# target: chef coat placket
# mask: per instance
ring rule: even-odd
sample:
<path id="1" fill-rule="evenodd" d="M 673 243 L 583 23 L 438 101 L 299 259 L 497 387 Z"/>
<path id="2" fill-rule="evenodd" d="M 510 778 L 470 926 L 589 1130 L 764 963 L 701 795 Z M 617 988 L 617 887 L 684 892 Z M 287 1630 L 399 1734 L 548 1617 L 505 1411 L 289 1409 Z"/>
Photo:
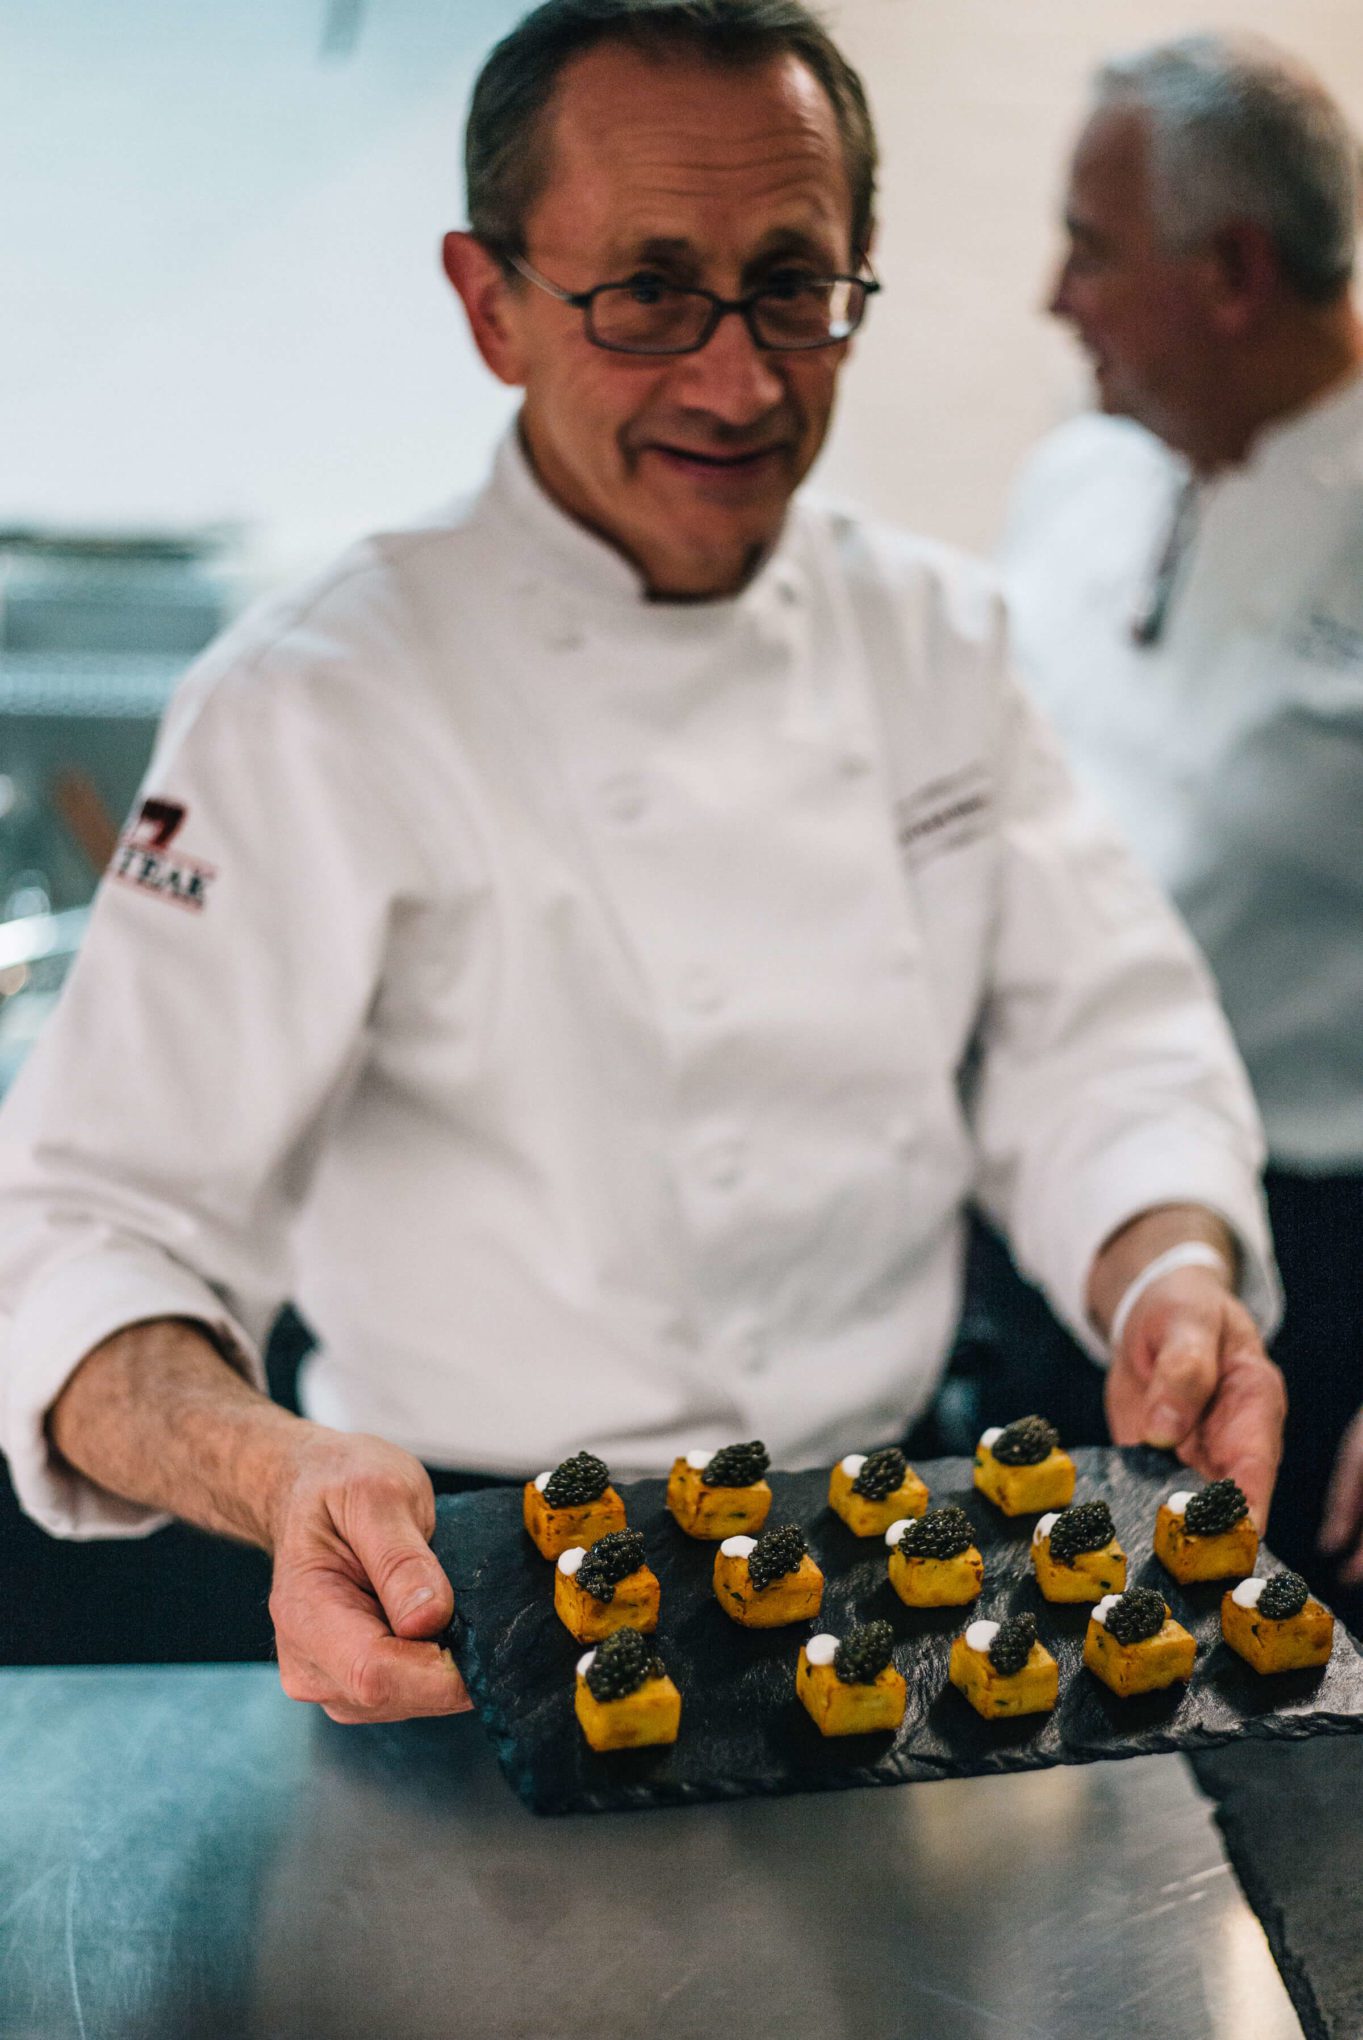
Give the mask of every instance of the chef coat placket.
<path id="1" fill-rule="evenodd" d="M 916 1171 L 962 1168 L 963 1135 L 937 1069 L 925 1070 L 922 956 L 893 842 L 857 647 L 846 635 L 815 644 L 800 566 L 782 559 L 736 602 L 667 608 L 636 604 L 624 617 L 550 582 L 529 603 L 551 672 L 528 713 L 548 719 L 578 828 L 649 1001 L 671 1083 L 666 1155 L 693 1277 L 688 1320 L 700 1363 L 751 1428 L 781 1434 L 783 1403 L 822 1394 L 832 1419 L 845 1390 L 828 1355 L 849 1317 L 900 1303 L 916 1256 L 915 1203 L 940 1215 L 943 1198 L 913 1199 Z"/>

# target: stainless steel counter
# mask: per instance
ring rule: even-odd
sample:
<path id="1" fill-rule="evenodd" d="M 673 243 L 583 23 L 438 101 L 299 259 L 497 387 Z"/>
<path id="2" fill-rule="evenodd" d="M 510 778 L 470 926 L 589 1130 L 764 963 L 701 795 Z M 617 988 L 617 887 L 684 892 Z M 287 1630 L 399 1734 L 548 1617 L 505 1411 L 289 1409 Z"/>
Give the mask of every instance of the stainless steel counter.
<path id="1" fill-rule="evenodd" d="M 22 2040 L 385 2040 L 388 2035 L 508 2040 L 712 2040 L 721 2032 L 795 2040 L 895 2034 L 918 2040 L 1109 2040 L 1286 2040 L 1300 2030 L 1258 1927 L 1231 1874 L 1207 1803 L 1180 1760 L 1161 1758 L 994 1778 L 643 1814 L 537 1821 L 510 1795 L 473 1720 L 347 1731 L 285 1700 L 269 1667 L 9 1671 L 0 1675 L 0 2036 Z"/>

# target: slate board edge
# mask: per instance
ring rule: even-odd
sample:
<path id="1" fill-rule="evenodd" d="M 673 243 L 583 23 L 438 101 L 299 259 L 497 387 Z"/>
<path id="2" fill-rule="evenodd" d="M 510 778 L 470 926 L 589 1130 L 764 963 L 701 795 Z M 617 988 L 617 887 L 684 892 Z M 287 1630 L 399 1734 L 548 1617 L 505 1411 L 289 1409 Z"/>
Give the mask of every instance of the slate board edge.
<path id="1" fill-rule="evenodd" d="M 1196 1764 L 1196 1752 L 1189 1752 L 1190 1766 L 1202 1792 L 1213 1801 L 1215 1823 L 1221 1831 L 1230 1865 L 1244 1896 L 1262 1926 L 1275 1964 L 1303 2029 L 1305 2040 L 1342 2040 L 1327 2021 L 1306 1970 L 1292 1948 L 1286 1915 L 1272 1894 L 1271 1882 L 1259 1871 L 1253 1850 L 1247 1847 L 1238 1817 L 1203 1780 Z"/>

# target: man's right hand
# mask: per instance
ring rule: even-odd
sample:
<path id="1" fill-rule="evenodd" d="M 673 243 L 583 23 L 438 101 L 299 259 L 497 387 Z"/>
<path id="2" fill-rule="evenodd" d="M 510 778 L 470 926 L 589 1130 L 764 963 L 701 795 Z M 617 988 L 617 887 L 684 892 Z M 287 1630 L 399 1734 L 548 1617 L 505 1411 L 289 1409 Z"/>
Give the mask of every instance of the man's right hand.
<path id="1" fill-rule="evenodd" d="M 449 1583 L 428 1544 L 436 1519 L 431 1480 L 418 1460 L 374 1436 L 344 1434 L 305 1424 L 301 1429 L 271 1516 L 274 1569 L 269 1611 L 275 1626 L 281 1681 L 290 1698 L 319 1704 L 332 1719 L 344 1723 L 386 1722 L 467 1711 L 472 1703 L 449 1653 L 434 1641 L 450 1622 L 454 1601 Z"/>

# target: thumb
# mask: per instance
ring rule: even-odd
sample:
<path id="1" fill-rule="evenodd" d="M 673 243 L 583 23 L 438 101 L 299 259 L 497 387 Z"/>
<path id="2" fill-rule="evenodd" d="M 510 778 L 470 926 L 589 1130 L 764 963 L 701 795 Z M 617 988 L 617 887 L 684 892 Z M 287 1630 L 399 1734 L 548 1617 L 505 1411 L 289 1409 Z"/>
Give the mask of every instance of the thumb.
<path id="1" fill-rule="evenodd" d="M 449 1624 L 453 1614 L 453 1595 L 448 1579 L 427 1542 L 410 1500 L 404 1497 L 373 1497 L 351 1528 L 351 1546 L 380 1602 L 393 1634 L 408 1639 L 432 1637 Z"/>
<path id="2" fill-rule="evenodd" d="M 1145 1443 L 1172 1450 L 1184 1441 L 1197 1424 L 1215 1392 L 1218 1375 L 1217 1339 L 1212 1329 L 1184 1321 L 1171 1329 L 1156 1351 L 1146 1391 L 1143 1433 Z"/>

